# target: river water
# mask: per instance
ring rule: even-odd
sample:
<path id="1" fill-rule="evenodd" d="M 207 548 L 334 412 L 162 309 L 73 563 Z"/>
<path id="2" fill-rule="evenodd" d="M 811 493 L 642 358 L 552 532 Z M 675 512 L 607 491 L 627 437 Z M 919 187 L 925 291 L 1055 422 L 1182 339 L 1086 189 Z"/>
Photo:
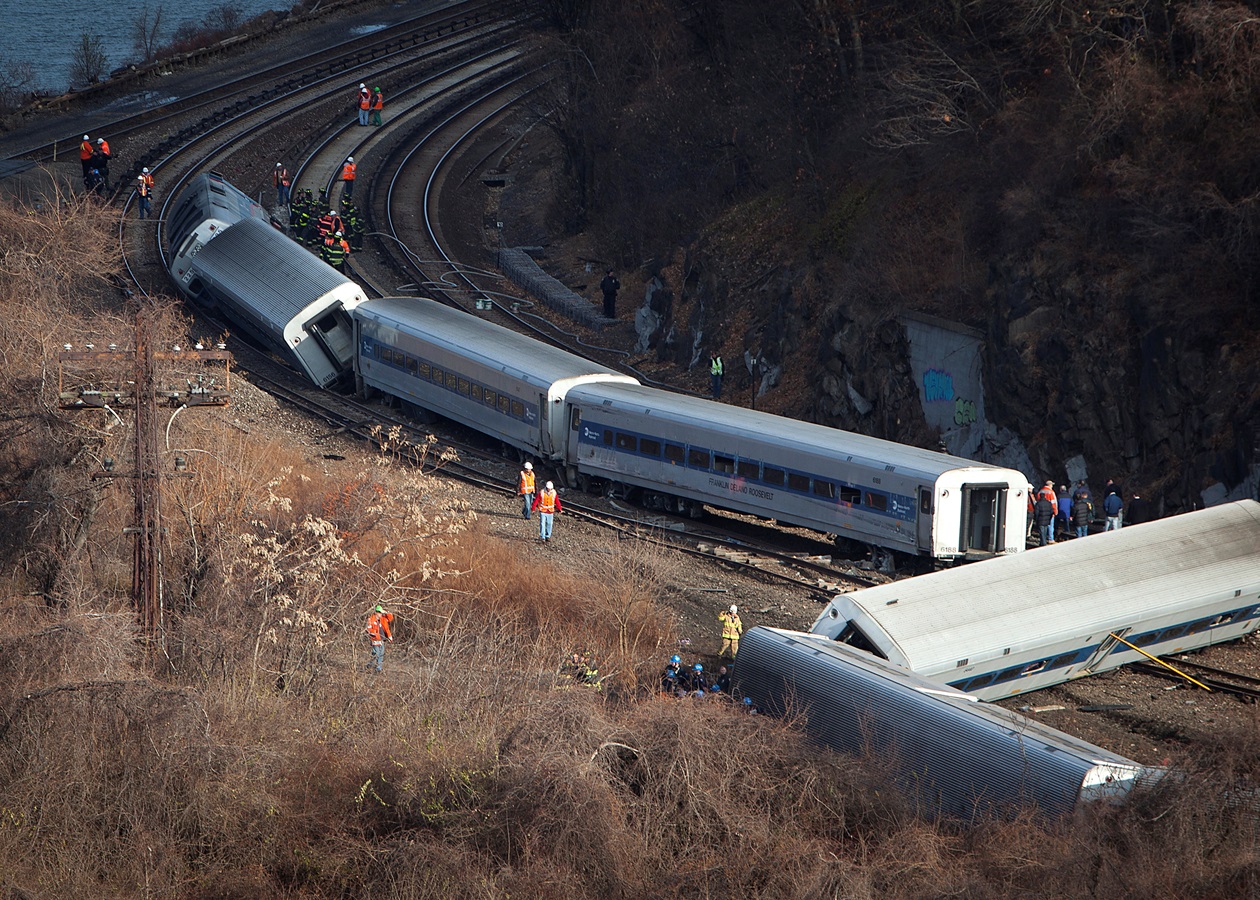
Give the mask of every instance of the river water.
<path id="1" fill-rule="evenodd" d="M 108 3 L 93 3 L 86 0 L 42 0 L 24 6 L 23 11 L 5 16 L 5 26 L 0 31 L 0 75 L 8 64 L 27 62 L 34 67 L 35 87 L 59 93 L 69 87 L 72 55 L 83 33 L 100 36 L 106 58 L 105 73 L 139 57 L 133 46 L 136 24 L 148 6 L 150 13 L 162 8 L 162 21 L 158 31 L 158 44 L 166 44 L 185 21 L 201 26 L 211 10 L 227 5 L 235 7 L 242 22 L 269 9 L 287 9 L 290 4 L 280 0 L 180 0 L 114 0 Z"/>

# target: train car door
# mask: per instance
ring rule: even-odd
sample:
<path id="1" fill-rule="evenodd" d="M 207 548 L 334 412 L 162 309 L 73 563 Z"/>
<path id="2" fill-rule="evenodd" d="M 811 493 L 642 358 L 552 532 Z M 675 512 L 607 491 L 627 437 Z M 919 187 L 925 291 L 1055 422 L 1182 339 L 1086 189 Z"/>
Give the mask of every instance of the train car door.
<path id="1" fill-rule="evenodd" d="M 920 486 L 918 490 L 919 495 L 916 531 L 917 548 L 922 553 L 931 555 L 932 545 L 933 511 L 933 488 Z"/>
<path id="2" fill-rule="evenodd" d="M 1005 551 L 1005 527 L 1007 492 L 1007 484 L 985 485 L 964 484 L 962 490 L 962 512 L 959 542 L 959 550 L 963 553 L 993 554 Z"/>
<path id="3" fill-rule="evenodd" d="M 1133 630 L 1130 626 L 1122 629 L 1117 629 L 1107 635 L 1087 662 L 1081 667 L 1080 672 L 1095 673 L 1107 657 L 1118 648 L 1126 645 L 1122 644 L 1119 639 L 1125 637 Z"/>
<path id="4" fill-rule="evenodd" d="M 553 454 L 554 443 L 550 423 L 551 418 L 547 392 L 539 393 L 539 453 L 545 458 L 550 458 Z"/>

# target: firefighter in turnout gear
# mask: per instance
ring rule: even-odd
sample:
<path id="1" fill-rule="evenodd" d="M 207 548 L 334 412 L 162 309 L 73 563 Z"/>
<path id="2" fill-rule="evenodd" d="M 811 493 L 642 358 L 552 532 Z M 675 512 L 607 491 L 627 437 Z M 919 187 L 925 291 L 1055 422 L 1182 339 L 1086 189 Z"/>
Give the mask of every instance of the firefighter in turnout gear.
<path id="1" fill-rule="evenodd" d="M 371 645 L 373 662 L 372 664 L 378 673 L 383 671 L 384 645 L 386 641 L 393 642 L 391 625 L 394 617 L 392 613 L 387 613 L 379 603 L 368 619 L 365 631 Z"/>
<path id="2" fill-rule="evenodd" d="M 324 261 L 340 271 L 344 272 L 344 263 L 350 252 L 349 244 L 344 240 L 343 233 L 339 231 L 329 236 L 325 241 L 323 252 Z"/>
<path id="3" fill-rule="evenodd" d="M 731 605 L 728 611 L 724 611 L 719 614 L 719 621 L 722 626 L 722 645 L 719 653 L 720 657 L 726 656 L 729 649 L 731 659 L 737 655 L 739 641 L 743 628 L 736 605 Z"/>

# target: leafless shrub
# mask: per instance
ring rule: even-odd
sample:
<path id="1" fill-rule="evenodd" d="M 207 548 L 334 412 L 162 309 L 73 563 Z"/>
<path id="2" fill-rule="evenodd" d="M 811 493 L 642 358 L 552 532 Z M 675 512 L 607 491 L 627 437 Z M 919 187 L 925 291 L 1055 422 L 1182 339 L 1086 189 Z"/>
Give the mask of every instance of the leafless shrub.
<path id="1" fill-rule="evenodd" d="M 28 61 L 10 61 L 0 58 L 0 114 L 10 112 L 19 107 L 27 98 L 34 85 L 34 66 Z"/>
<path id="2" fill-rule="evenodd" d="M 107 62 L 103 40 L 99 35 L 84 32 L 80 35 L 72 51 L 70 74 L 73 84 L 88 85 L 98 82 L 106 70 Z"/>
<path id="3" fill-rule="evenodd" d="M 132 23 L 133 37 L 133 48 L 143 61 L 150 61 L 156 57 L 159 45 L 159 34 L 163 26 L 164 8 L 162 4 L 158 4 L 152 11 L 146 2 L 141 11 L 137 13 Z"/>

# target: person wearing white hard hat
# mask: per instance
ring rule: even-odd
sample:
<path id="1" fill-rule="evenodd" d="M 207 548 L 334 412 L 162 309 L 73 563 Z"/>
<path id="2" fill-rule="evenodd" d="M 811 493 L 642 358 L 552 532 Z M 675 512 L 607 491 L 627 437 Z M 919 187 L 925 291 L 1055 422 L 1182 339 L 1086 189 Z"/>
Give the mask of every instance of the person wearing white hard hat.
<path id="1" fill-rule="evenodd" d="M 371 104 L 371 94 L 365 83 L 360 83 L 358 90 L 358 95 L 357 99 L 358 107 L 358 124 L 366 127 L 369 123 L 369 112 Z"/>
<path id="2" fill-rule="evenodd" d="M 89 135 L 85 134 L 80 145 L 80 156 L 85 181 L 92 167 L 91 162 L 93 154 L 95 149 L 89 137 Z"/>
<path id="3" fill-rule="evenodd" d="M 342 167 L 341 178 L 344 184 L 343 195 L 343 199 L 347 201 L 352 199 L 354 184 L 356 176 L 356 165 L 352 156 L 346 158 L 346 160 Z"/>
<path id="4" fill-rule="evenodd" d="M 273 180 L 277 196 L 277 205 L 282 206 L 288 205 L 290 201 L 290 193 L 291 179 L 286 167 L 285 168 L 281 162 L 277 162 L 273 174 Z"/>
<path id="5" fill-rule="evenodd" d="M 522 497 L 523 503 L 522 515 L 528 521 L 531 517 L 531 509 L 535 498 L 536 486 L 532 463 L 526 461 L 519 475 L 518 482 L 518 494 Z"/>
<path id="6" fill-rule="evenodd" d="M 739 641 L 743 629 L 742 622 L 738 614 L 738 609 L 736 605 L 731 605 L 728 610 L 721 611 L 718 618 L 722 626 L 722 643 L 719 657 L 725 657 L 729 649 L 730 658 L 734 659 L 737 654 Z"/>
<path id="7" fill-rule="evenodd" d="M 537 494 L 531 508 L 540 512 L 540 540 L 544 542 L 551 540 L 554 516 L 563 510 L 557 493 L 552 482 L 547 481 L 543 491 Z"/>

